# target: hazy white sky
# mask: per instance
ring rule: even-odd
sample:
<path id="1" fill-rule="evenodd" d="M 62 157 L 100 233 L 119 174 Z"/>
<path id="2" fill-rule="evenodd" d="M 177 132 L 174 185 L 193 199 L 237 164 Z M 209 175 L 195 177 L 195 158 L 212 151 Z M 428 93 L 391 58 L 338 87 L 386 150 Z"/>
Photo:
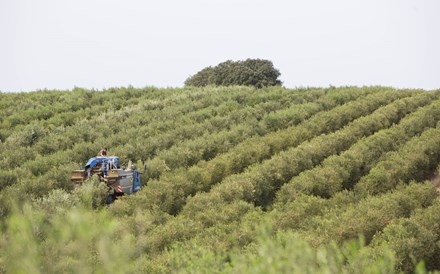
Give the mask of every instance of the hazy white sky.
<path id="1" fill-rule="evenodd" d="M 40 89 L 71 89 L 75 86 L 100 89 L 110 87 L 131 85 L 135 86 L 180 87 L 187 77 L 206 67 L 228 60 L 243 60 L 247 58 L 270 59 L 281 72 L 281 79 L 286 87 L 342 85 L 382 85 L 398 87 L 433 89 L 440 88 L 440 0 L 251 0 L 158 0 L 0 0 L 0 91 L 28 91 Z"/>

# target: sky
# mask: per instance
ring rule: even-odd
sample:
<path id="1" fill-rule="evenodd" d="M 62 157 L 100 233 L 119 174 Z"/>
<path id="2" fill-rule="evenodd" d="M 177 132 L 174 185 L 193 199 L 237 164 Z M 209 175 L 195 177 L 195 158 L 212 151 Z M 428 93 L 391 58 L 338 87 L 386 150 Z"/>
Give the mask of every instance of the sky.
<path id="1" fill-rule="evenodd" d="M 354 86 L 384 85 L 399 88 L 419 88 L 429 90 L 440 89 L 440 0 L 203 0 L 123 0 L 0 0 L 0 92 L 32 91 L 43 89 L 71 89 L 78 87 L 93 89 L 128 86 L 182 87 L 187 78 L 208 66 L 214 66 L 227 60 L 244 60 L 248 58 L 270 59 L 280 72 L 283 85 L 289 88 L 303 87 Z"/>

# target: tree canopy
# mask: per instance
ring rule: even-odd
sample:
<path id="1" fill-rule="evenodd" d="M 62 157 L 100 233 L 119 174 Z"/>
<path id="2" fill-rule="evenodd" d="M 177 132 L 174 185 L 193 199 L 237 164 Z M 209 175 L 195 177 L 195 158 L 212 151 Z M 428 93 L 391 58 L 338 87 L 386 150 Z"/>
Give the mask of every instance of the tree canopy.
<path id="1" fill-rule="evenodd" d="M 185 86 L 196 86 L 200 87 L 209 85 L 224 86 L 238 85 L 251 86 L 258 88 L 280 85 L 283 83 L 278 78 L 281 74 L 278 69 L 274 68 L 273 64 L 270 60 L 256 59 L 248 59 L 244 61 L 233 61 L 229 60 L 221 63 L 213 67 L 210 66 L 203 69 L 194 75 L 189 77 L 185 82 Z"/>

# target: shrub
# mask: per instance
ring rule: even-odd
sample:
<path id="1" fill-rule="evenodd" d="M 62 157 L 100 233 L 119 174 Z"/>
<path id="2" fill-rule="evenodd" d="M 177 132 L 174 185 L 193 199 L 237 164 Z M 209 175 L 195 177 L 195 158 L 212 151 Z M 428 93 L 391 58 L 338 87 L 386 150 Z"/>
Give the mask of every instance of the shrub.
<path id="1" fill-rule="evenodd" d="M 416 223 L 408 219 L 403 219 L 386 227 L 381 234 L 378 234 L 375 244 L 386 242 L 389 247 L 394 251 L 396 258 L 396 267 L 400 270 L 402 270 L 407 273 L 411 272 L 415 268 L 415 263 L 423 259 L 427 259 L 434 254 L 438 254 L 438 249 L 436 245 L 437 236 L 430 231 Z"/>
<path id="2" fill-rule="evenodd" d="M 429 206 L 435 202 L 437 195 L 430 182 L 424 184 L 412 183 L 403 188 L 401 187 L 392 192 L 383 194 L 380 196 L 374 196 L 361 200 L 359 203 L 350 205 L 342 212 L 338 209 L 331 209 L 322 216 L 318 216 L 304 227 L 305 238 L 309 238 L 312 243 L 316 246 L 333 241 L 341 242 L 355 238 L 360 234 L 364 235 L 368 244 L 376 234 L 383 229 L 394 220 L 403 217 L 408 217 L 417 209 Z"/>
<path id="3" fill-rule="evenodd" d="M 45 212 L 26 205 L 22 210 L 15 212 L 6 220 L 7 234 L 0 236 L 0 243 L 8 248 L 0 249 L 0 269 L 7 273 L 133 273 L 133 260 L 135 244 L 132 237 L 126 231 L 121 230 L 122 226 L 108 214 L 102 211 L 97 212 L 76 208 L 67 210 L 51 216 Z M 47 199 L 55 199 L 49 203 L 60 201 L 67 206 L 66 201 L 63 197 L 65 193 L 54 193 Z"/>
<path id="4" fill-rule="evenodd" d="M 176 245 L 164 255 L 163 260 L 168 260 L 167 269 L 161 269 L 156 271 L 177 273 L 291 273 L 394 273 L 395 261 L 392 253 L 386 248 L 382 254 L 374 258 L 368 256 L 362 239 L 347 242 L 340 246 L 332 245 L 315 248 L 292 232 L 285 232 L 274 234 L 269 228 L 258 228 L 256 232 L 257 241 L 243 250 L 238 249 L 228 252 L 223 251 L 217 247 L 201 246 L 192 242 Z"/>
<path id="5" fill-rule="evenodd" d="M 13 171 L 0 170 L 0 191 L 4 188 L 11 185 L 15 184 L 17 181 L 17 175 L 12 172 Z"/>
<path id="6" fill-rule="evenodd" d="M 81 186 L 76 189 L 74 193 L 79 199 L 84 207 L 90 209 L 95 209 L 105 205 L 106 200 L 108 191 L 108 188 L 106 184 L 99 181 L 96 177 L 92 177 L 92 178 L 88 180 Z"/>

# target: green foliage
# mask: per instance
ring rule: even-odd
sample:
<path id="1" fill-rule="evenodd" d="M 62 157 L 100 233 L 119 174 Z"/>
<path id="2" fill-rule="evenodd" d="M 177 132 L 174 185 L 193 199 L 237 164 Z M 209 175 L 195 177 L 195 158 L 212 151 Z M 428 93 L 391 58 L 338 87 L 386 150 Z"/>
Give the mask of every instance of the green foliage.
<path id="1" fill-rule="evenodd" d="M 48 218 L 45 211 L 36 210 L 27 205 L 20 211 L 12 214 L 7 221 L 7 238 L 2 237 L 2 242 L 7 248 L 1 250 L 0 256 L 3 270 L 9 273 L 127 273 L 133 272 L 134 265 L 129 263 L 133 258 L 134 250 L 133 238 L 121 231 L 119 224 L 104 212 L 96 212 L 78 209 L 71 209 Z"/>
<path id="2" fill-rule="evenodd" d="M 411 272 L 415 267 L 422 267 L 416 264 L 423 259 L 423 266 L 431 270 L 439 270 L 440 266 L 440 239 L 439 234 L 440 216 L 439 212 L 440 206 L 438 199 L 434 204 L 428 207 L 419 209 L 410 217 L 396 220 L 388 225 L 382 232 L 375 235 L 371 248 L 379 253 L 383 250 L 380 249 L 385 245 L 391 249 L 395 254 L 397 267 L 407 272 Z"/>
<path id="3" fill-rule="evenodd" d="M 214 84 L 216 81 L 215 82 L 216 77 L 215 72 L 217 68 L 213 68 L 209 66 L 203 69 L 194 75 L 190 77 L 185 81 L 185 85 L 189 86 L 202 87 Z"/>
<path id="4" fill-rule="evenodd" d="M 291 233 L 278 233 L 274 239 L 266 235 L 260 237 L 251 254 L 244 254 L 232 259 L 230 273 L 333 273 L 393 273 L 394 258 L 389 253 L 372 261 L 366 261 L 361 251 L 363 246 L 362 241 L 356 242 L 357 241 L 349 242 L 340 247 L 332 246 L 315 249 L 311 247 L 308 243 L 296 235 Z"/>
<path id="5" fill-rule="evenodd" d="M 378 163 L 378 162 L 387 152 L 395 150 L 399 148 L 413 136 L 421 133 L 428 128 L 436 126 L 436 121 L 440 120 L 440 99 L 429 105 L 421 108 L 402 119 L 399 124 L 380 131 L 359 141 L 347 150 L 339 155 L 334 155 L 329 157 L 319 166 L 304 172 L 294 178 L 278 192 L 278 200 L 285 201 L 293 199 L 297 193 L 303 193 L 317 195 L 324 197 L 332 196 L 343 188 L 352 189 L 354 181 L 356 182 Z M 406 110 L 410 110 L 409 106 L 413 104 L 412 110 L 431 101 L 430 96 L 423 94 L 423 96 L 417 97 L 406 98 L 400 101 L 396 101 L 394 105 L 404 105 Z M 388 112 L 384 111 L 390 118 L 393 112 Z M 399 111 L 397 107 L 394 112 Z M 395 107 L 390 104 L 389 107 Z"/>
<path id="6" fill-rule="evenodd" d="M 16 183 L 18 178 L 16 174 L 15 175 L 13 171 L 0 170 L 0 191 L 6 187 L 7 187 Z"/>
<path id="7" fill-rule="evenodd" d="M 316 165 L 329 156 L 338 153 L 347 148 L 365 134 L 371 134 L 384 126 L 388 126 L 394 121 L 399 119 L 403 114 L 387 117 L 383 115 L 381 108 L 379 110 L 370 115 L 360 118 L 339 131 L 326 135 L 323 134 L 315 138 L 296 147 L 293 147 L 274 156 L 269 160 L 259 165 L 257 165 L 238 175 L 231 176 L 218 185 L 208 195 L 212 198 L 206 198 L 206 200 L 211 200 L 222 199 L 226 201 L 241 199 L 255 203 L 259 205 L 269 205 L 273 198 L 275 191 L 284 183 L 301 172 L 311 168 Z M 337 121 L 333 119 L 327 123 L 327 131 L 331 128 L 329 124 L 332 122 L 336 130 L 351 120 L 362 115 L 362 109 L 356 104 L 351 105 L 347 103 L 347 106 L 354 106 L 353 111 L 345 114 L 344 118 Z M 376 105 L 371 103 L 370 106 L 365 107 L 364 111 L 368 113 L 372 111 L 370 108 L 379 107 L 381 104 L 379 99 Z M 325 130 L 325 127 L 320 127 L 316 129 Z M 357 104 L 362 101 L 356 101 Z M 379 124 L 377 120 L 381 121 Z M 205 199 L 200 197 L 195 197 Z"/>
<path id="8" fill-rule="evenodd" d="M 281 75 L 278 69 L 275 69 L 272 62 L 268 60 L 258 59 L 248 59 L 244 61 L 233 61 L 229 60 L 219 64 L 214 67 L 207 67 L 203 69 L 196 74 L 188 78 L 185 82 L 185 86 L 191 86 L 202 87 L 210 85 L 225 86 L 237 85 L 252 86 L 258 88 L 274 86 L 283 84 L 277 78 Z"/>
<path id="9" fill-rule="evenodd" d="M 97 177 L 93 177 L 86 181 L 81 187 L 76 189 L 77 194 L 83 206 L 89 209 L 95 209 L 101 207 L 105 204 L 108 192 L 108 186 L 104 183 L 99 181 Z"/>
<path id="10" fill-rule="evenodd" d="M 41 127 L 37 126 L 26 126 L 21 130 L 16 132 L 7 138 L 6 143 L 10 143 L 19 146 L 30 146 L 34 144 L 41 138 L 45 135 L 44 131 Z"/>
<path id="11" fill-rule="evenodd" d="M 385 249 L 383 253 L 375 258 L 371 258 L 365 251 L 365 245 L 362 239 L 347 242 L 340 246 L 333 244 L 324 247 L 316 248 L 311 246 L 298 235 L 291 232 L 274 233 L 272 230 L 260 225 L 256 232 L 256 242 L 242 250 L 236 248 L 228 255 L 217 248 L 201 247 L 191 242 L 184 244 L 176 245 L 167 255 L 171 258 L 167 270 L 176 273 L 394 273 L 395 260 L 392 253 Z"/>
<path id="12" fill-rule="evenodd" d="M 415 267 L 414 263 L 423 258 L 430 258 L 432 254 L 436 254 L 439 250 L 436 241 L 438 241 L 438 237 L 430 231 L 411 221 L 403 219 L 397 223 L 393 223 L 386 227 L 380 237 L 382 241 L 386 242 L 389 247 L 396 253 L 397 265 L 398 267 L 406 272 L 412 271 Z"/>
<path id="13" fill-rule="evenodd" d="M 360 234 L 364 235 L 367 243 L 369 243 L 375 234 L 380 231 L 393 220 L 402 217 L 407 217 L 418 208 L 429 206 L 434 202 L 437 196 L 432 186 L 428 184 L 411 184 L 406 188 L 397 190 L 391 193 L 377 197 L 370 197 L 355 204 L 350 205 L 342 212 L 339 210 L 334 210 L 326 213 L 326 215 L 318 215 L 311 223 L 312 225 L 303 228 L 306 236 L 312 242 L 317 245 L 331 241 L 342 241 L 354 238 Z M 324 222 L 324 218 L 329 221 Z"/>
<path id="14" fill-rule="evenodd" d="M 378 123 L 369 117 L 355 123 L 352 128 L 346 129 L 340 134 L 332 134 L 328 136 L 320 136 L 311 144 L 303 141 L 312 139 L 318 135 L 336 130 L 355 119 L 376 109 L 398 98 L 408 96 L 404 93 L 391 91 L 385 94 L 375 93 L 327 111 L 320 112 L 315 116 L 295 127 L 290 127 L 285 130 L 272 133 L 262 137 L 252 138 L 237 145 L 235 149 L 208 162 L 203 162 L 187 170 L 179 169 L 158 181 L 150 181 L 150 188 L 145 194 L 153 204 L 159 204 L 164 211 L 174 214 L 183 206 L 185 197 L 200 191 L 206 191 L 229 175 L 242 172 L 246 168 L 253 164 L 263 161 L 278 152 L 291 148 L 288 152 L 276 156 L 262 166 L 265 170 L 259 172 L 251 171 L 238 175 L 225 183 L 230 185 L 222 192 L 222 197 L 229 197 L 230 189 L 237 189 L 236 184 L 244 185 L 243 181 L 264 184 L 256 187 L 258 196 L 251 198 L 253 194 L 245 193 L 249 200 L 254 200 L 263 203 L 267 200 L 266 195 L 271 195 L 279 182 L 297 174 L 301 171 L 318 163 L 326 157 L 342 149 L 368 132 L 365 128 L 365 120 L 373 128 L 388 125 Z M 309 150 L 311 146 L 319 149 Z M 328 141 L 334 139 L 338 136 L 337 141 Z M 383 117 L 381 112 L 376 116 Z M 295 147 L 303 142 L 302 146 Z M 244 190 L 250 191 L 249 187 Z"/>
<path id="15" fill-rule="evenodd" d="M 421 180 L 426 177 L 435 170 L 436 166 L 440 159 L 440 127 L 429 129 L 422 133 L 422 135 L 415 137 L 403 146 L 400 150 L 389 153 L 385 159 L 377 164 L 365 177 L 361 178 L 356 186 L 355 190 L 365 195 L 381 193 L 394 188 L 400 182 L 404 182 L 410 179 Z"/>
<path id="16" fill-rule="evenodd" d="M 288 272 L 363 273 L 424 272 L 440 270 L 440 220 L 436 171 L 440 162 L 439 150 L 440 91 L 398 90 L 383 87 L 307 88 L 291 90 L 278 86 L 269 88 L 208 86 L 203 88 L 187 87 L 182 89 L 122 88 L 94 91 L 77 88 L 71 91 L 43 91 L 19 94 L 0 94 L 0 273 L 271 273 Z M 124 165 L 131 159 L 141 171 L 145 164 L 148 168 L 142 175 L 143 186 L 140 192 L 119 198 L 111 205 L 105 205 L 108 187 L 94 178 L 75 188 L 70 179 L 71 171 L 79 168 L 104 145 Z M 259 85 L 244 79 L 252 76 L 244 66 L 245 61 L 237 68 L 233 62 L 221 63 L 218 86 L 241 80 L 250 85 Z M 215 81 L 215 68 L 207 68 L 197 81 Z M 247 63 L 255 73 L 262 63 Z"/>

